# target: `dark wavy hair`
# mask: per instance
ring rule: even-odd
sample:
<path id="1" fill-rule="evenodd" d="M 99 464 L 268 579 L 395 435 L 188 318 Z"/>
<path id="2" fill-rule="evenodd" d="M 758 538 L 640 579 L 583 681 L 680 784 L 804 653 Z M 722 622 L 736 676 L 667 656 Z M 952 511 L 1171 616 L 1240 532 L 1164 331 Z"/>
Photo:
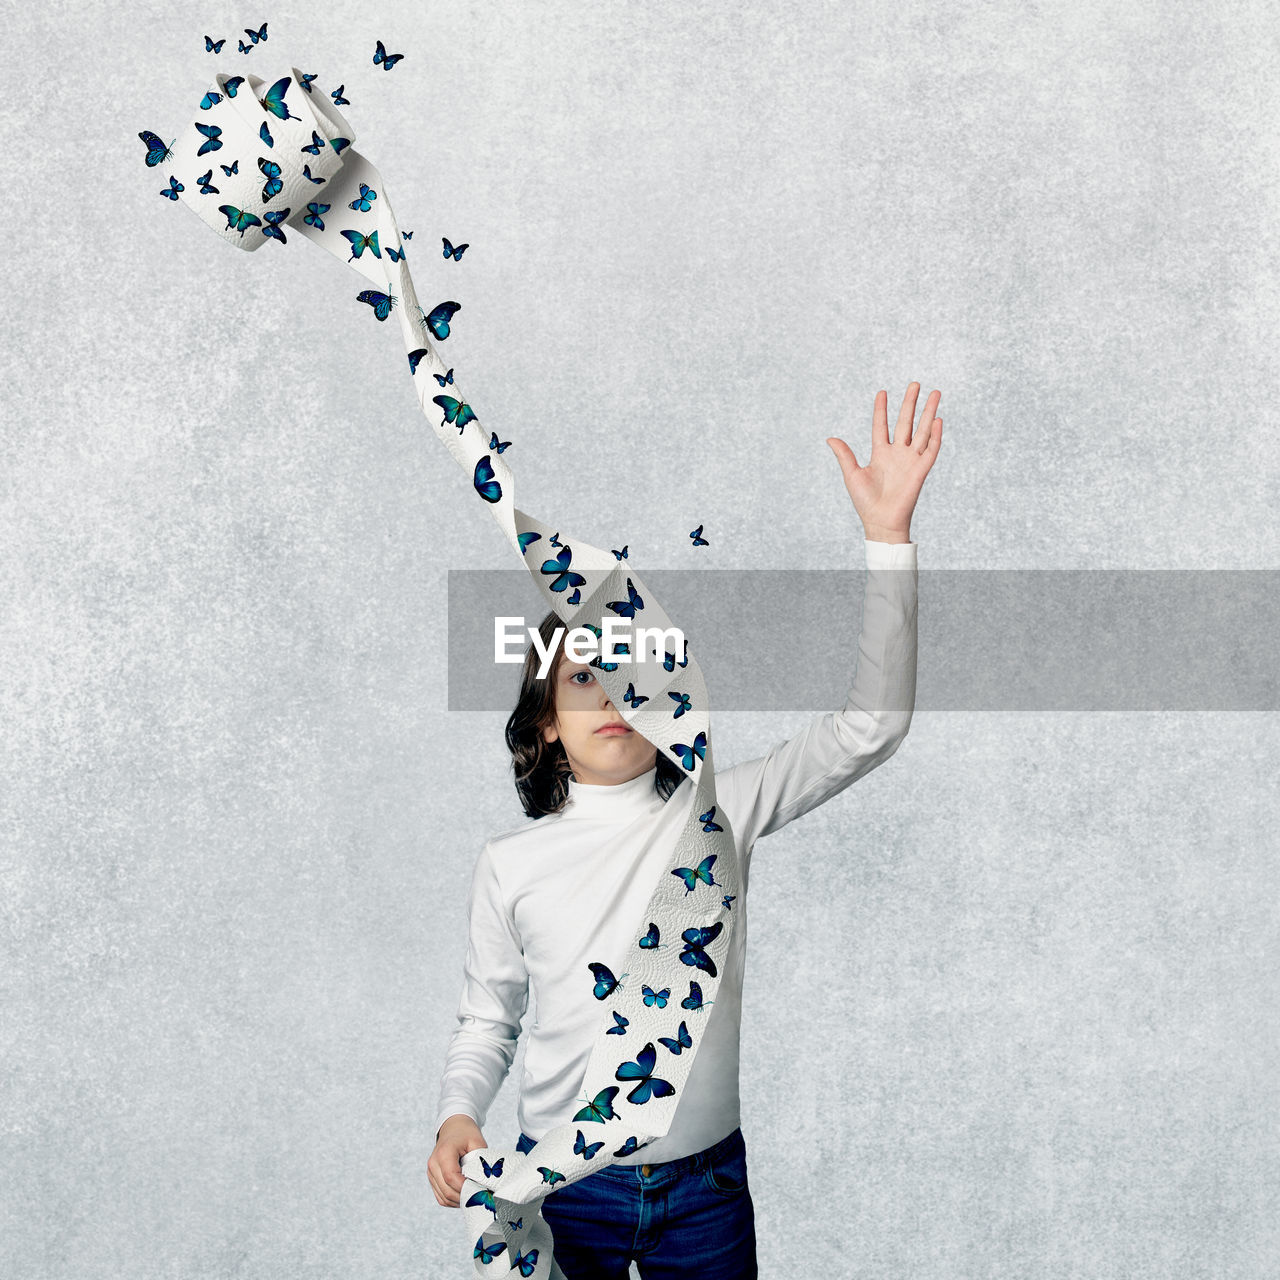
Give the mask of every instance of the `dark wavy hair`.
<path id="1" fill-rule="evenodd" d="M 561 741 L 546 743 L 541 732 L 555 721 L 554 693 L 557 673 L 564 656 L 563 644 L 556 645 L 551 670 L 546 678 L 538 680 L 537 673 L 540 660 L 535 646 L 530 644 L 525 656 L 518 701 L 506 724 L 505 739 L 512 757 L 515 785 L 524 811 L 530 818 L 539 818 L 561 811 L 568 798 L 572 770 Z M 654 789 L 664 800 L 668 799 L 687 775 L 661 751 L 657 751 Z M 555 611 L 546 614 L 539 627 L 543 650 L 550 650 L 556 626 L 564 625 Z"/>

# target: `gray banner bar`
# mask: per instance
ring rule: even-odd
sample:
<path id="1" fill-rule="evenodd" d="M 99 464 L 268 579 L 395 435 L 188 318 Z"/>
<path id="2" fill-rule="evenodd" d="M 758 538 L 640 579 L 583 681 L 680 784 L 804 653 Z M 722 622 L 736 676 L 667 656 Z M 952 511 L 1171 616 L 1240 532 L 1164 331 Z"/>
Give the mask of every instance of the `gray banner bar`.
<path id="1" fill-rule="evenodd" d="M 1275 711 L 1280 703 L 1280 570 L 919 570 L 917 711 Z M 833 710 L 842 707 L 854 677 L 866 571 L 862 570 L 651 570 L 642 574 L 646 585 L 684 635 L 703 672 L 714 711 Z M 494 617 L 519 616 L 535 628 L 547 611 L 526 570 L 448 571 L 448 710 L 512 710 L 522 667 L 494 663 Z"/>

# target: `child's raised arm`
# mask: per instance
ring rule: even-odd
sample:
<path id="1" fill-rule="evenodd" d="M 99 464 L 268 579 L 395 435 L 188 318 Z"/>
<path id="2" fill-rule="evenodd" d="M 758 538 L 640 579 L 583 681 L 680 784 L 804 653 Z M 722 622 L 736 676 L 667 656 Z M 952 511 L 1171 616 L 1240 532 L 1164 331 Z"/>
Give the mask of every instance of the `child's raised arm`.
<path id="1" fill-rule="evenodd" d="M 855 678 L 843 709 L 821 715 L 796 736 L 776 746 L 765 757 L 716 773 L 716 791 L 744 849 L 840 792 L 893 755 L 909 730 L 915 699 L 917 655 L 917 547 L 910 539 L 910 518 L 924 480 L 938 452 L 942 421 L 933 417 L 941 393 L 932 392 L 913 437 L 912 424 L 919 383 L 912 383 L 904 398 L 892 443 L 888 438 L 885 392 L 877 393 L 873 415 L 873 447 L 868 465 L 860 468 L 849 445 L 835 437 L 829 439 L 864 528 L 867 575 Z"/>

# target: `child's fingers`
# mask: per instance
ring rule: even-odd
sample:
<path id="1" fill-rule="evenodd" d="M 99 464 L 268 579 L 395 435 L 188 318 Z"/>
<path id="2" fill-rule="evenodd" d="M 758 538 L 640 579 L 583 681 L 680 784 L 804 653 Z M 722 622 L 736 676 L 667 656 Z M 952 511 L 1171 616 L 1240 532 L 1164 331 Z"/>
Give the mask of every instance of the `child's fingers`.
<path id="1" fill-rule="evenodd" d="M 465 1177 L 460 1168 L 460 1162 L 463 1151 L 462 1145 L 441 1147 L 428 1163 L 429 1180 L 438 1202 L 445 1207 L 458 1207 L 460 1202 L 460 1193 Z"/>
<path id="2" fill-rule="evenodd" d="M 443 1178 L 433 1171 L 429 1171 L 429 1179 L 438 1203 L 443 1207 L 458 1207 L 459 1197 L 452 1192 Z"/>

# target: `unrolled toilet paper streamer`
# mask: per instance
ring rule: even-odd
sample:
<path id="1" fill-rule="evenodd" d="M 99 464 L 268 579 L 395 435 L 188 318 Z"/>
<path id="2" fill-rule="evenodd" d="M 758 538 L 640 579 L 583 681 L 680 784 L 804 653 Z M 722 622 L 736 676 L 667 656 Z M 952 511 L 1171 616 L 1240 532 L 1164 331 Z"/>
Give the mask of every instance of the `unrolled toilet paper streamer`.
<path id="1" fill-rule="evenodd" d="M 618 664 L 603 657 L 592 669 L 625 721 L 689 774 L 696 791 L 672 861 L 659 878 L 625 955 L 601 955 L 581 976 L 601 1006 L 601 1023 L 584 1078 L 581 1110 L 549 1132 L 526 1154 L 511 1148 L 479 1148 L 463 1157 L 462 1203 L 476 1275 L 487 1275 L 493 1262 L 524 1277 L 564 1277 L 553 1256 L 551 1230 L 539 1211 L 544 1198 L 667 1134 L 701 1043 L 733 932 L 740 866 L 730 824 L 716 804 L 709 711 L 704 680 L 693 656 L 652 645 L 641 660 Z M 515 506 L 513 476 L 495 435 L 481 425 L 435 345 L 446 340 L 456 304 L 451 299 L 427 313 L 419 306 L 402 238 L 382 175 L 352 146 L 355 132 L 310 76 L 292 73 L 270 84 L 254 76 L 218 74 L 200 104 L 196 119 L 170 148 L 148 134 L 148 164 L 170 180 L 162 194 L 186 204 L 222 238 L 242 249 L 284 252 L 301 235 L 348 264 L 371 286 L 353 297 L 351 324 L 399 321 L 414 385 L 424 414 L 566 628 L 589 627 L 599 635 L 605 619 L 629 618 L 631 626 L 666 630 L 673 625 L 638 576 L 614 556 L 529 515 Z M 447 246 L 441 258 L 432 253 L 431 297 L 448 296 L 462 257 Z M 645 1001 L 643 991 L 686 986 L 691 994 L 682 1002 Z"/>

